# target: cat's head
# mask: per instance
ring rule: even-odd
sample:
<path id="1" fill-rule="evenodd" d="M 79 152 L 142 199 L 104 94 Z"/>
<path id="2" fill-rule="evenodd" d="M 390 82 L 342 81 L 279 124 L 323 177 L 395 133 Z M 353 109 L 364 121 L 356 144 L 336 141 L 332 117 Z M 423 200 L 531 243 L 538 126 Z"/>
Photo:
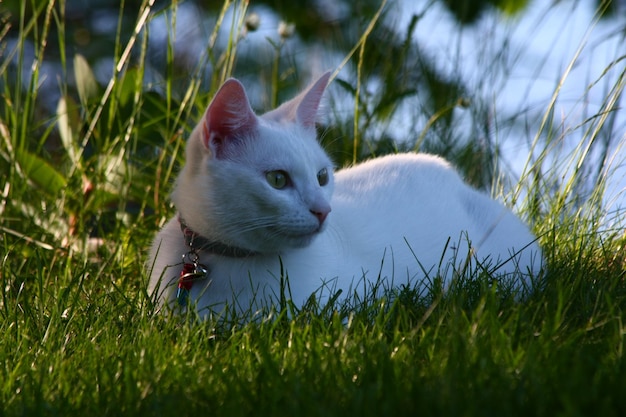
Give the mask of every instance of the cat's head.
<path id="1" fill-rule="evenodd" d="M 332 162 L 317 141 L 315 122 L 321 98 L 330 77 L 328 72 L 296 97 L 277 108 L 260 116 L 254 114 L 243 86 L 235 79 L 227 80 L 215 95 L 202 120 L 192 133 L 187 146 L 185 166 L 179 176 L 172 198 L 183 218 L 195 232 L 211 240 L 262 253 L 274 253 L 285 249 L 307 246 L 324 228 L 331 210 L 330 202 L 334 183 Z"/>

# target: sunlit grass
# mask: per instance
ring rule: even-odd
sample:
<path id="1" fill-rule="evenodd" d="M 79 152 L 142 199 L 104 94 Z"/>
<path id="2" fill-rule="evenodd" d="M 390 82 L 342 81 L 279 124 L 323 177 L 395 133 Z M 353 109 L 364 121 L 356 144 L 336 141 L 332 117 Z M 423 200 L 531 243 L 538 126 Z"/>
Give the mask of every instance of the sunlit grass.
<path id="1" fill-rule="evenodd" d="M 224 5 L 213 34 L 224 24 L 232 33 L 229 46 L 217 54 L 216 35 L 208 38 L 207 49 L 182 90 L 174 72 L 174 26 L 169 31 L 166 77 L 157 92 L 144 89 L 147 23 L 158 16 L 176 25 L 176 5 L 152 15 L 152 1 L 144 1 L 133 38 L 117 45 L 116 69 L 107 85 L 97 85 L 80 58 L 64 63 L 64 72 L 75 72 L 84 87 L 75 98 L 61 79 L 62 104 L 45 126 L 34 124 L 41 64 L 45 57 L 46 25 L 63 26 L 63 14 L 54 4 L 36 11 L 39 27 L 34 20 L 21 22 L 22 39 L 34 38 L 37 51 L 34 66 L 28 65 L 19 46 L 2 54 L 0 124 L 0 405 L 3 415 L 169 415 L 210 413 L 214 415 L 502 415 L 622 415 L 626 368 L 624 354 L 626 292 L 624 214 L 606 209 L 605 190 L 613 169 L 619 162 L 604 154 L 597 181 L 587 189 L 585 165 L 594 162 L 589 147 L 610 121 L 624 87 L 624 68 L 616 79 L 597 114 L 559 130 L 546 123 L 536 135 L 533 153 L 518 185 L 496 190 L 532 224 L 543 246 L 548 269 L 540 288 L 521 301 L 489 282 L 461 282 L 445 293 L 421 294 L 410 288 L 401 288 L 392 296 L 365 298 L 357 305 L 329 308 L 312 303 L 302 308 L 277 309 L 265 320 L 248 323 L 232 320 L 200 322 L 192 315 L 180 317 L 157 314 L 146 288 L 145 255 L 155 231 L 174 212 L 166 198 L 182 158 L 185 134 L 218 85 L 231 74 L 246 10 L 245 2 Z M 563 156 L 557 152 L 570 133 L 582 136 L 581 145 Z M 57 147 L 44 146 L 56 128 L 62 130 Z M 209 82 L 202 77 L 207 64 L 216 68 Z M 126 48 L 133 48 L 138 59 L 131 64 Z M 549 160 L 560 161 L 562 170 L 550 169 Z M 229 21 L 224 18 L 232 7 L 239 11 Z M 13 63 L 33 71 L 7 70 Z M 545 109 L 547 122 L 554 117 L 552 106 Z M 358 64 L 358 44 L 349 58 Z"/>

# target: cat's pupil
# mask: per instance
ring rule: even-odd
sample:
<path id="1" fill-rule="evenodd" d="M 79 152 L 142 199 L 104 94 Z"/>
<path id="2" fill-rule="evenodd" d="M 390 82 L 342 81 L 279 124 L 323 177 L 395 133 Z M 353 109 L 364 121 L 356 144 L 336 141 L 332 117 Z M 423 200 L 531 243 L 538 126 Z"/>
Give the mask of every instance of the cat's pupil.
<path id="1" fill-rule="evenodd" d="M 278 189 L 282 189 L 286 187 L 289 183 L 289 179 L 288 175 L 285 171 L 279 170 L 271 171 L 266 173 L 266 180 L 273 188 Z"/>
<path id="2" fill-rule="evenodd" d="M 324 168 L 318 172 L 317 175 L 318 182 L 320 186 L 324 186 L 328 184 L 329 177 L 328 176 L 328 172 L 326 168 Z"/>

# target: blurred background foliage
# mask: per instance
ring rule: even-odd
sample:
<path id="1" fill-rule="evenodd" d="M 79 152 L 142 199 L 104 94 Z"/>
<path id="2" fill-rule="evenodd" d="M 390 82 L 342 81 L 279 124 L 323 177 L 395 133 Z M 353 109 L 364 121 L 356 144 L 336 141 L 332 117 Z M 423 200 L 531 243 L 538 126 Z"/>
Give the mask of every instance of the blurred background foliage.
<path id="1" fill-rule="evenodd" d="M 2 92 L 0 115 L 4 139 L 0 149 L 0 167 L 9 178 L 24 177 L 39 188 L 43 196 L 63 211 L 62 219 L 40 216 L 37 226 L 55 235 L 98 234 L 108 212 L 115 222 L 122 216 L 148 212 L 166 215 L 165 200 L 179 163 L 184 140 L 225 75 L 238 77 L 250 88 L 254 108 L 261 112 L 292 95 L 314 76 L 351 54 L 370 23 L 377 18 L 382 0 L 308 0 L 200 1 L 170 2 L 149 0 L 134 2 L 103 0 L 5 0 L 0 3 L 0 85 Z M 438 153 L 453 161 L 472 184 L 485 188 L 492 184 L 498 148 L 492 141 L 491 112 L 485 104 L 476 102 L 460 78 L 442 71 L 412 36 L 423 15 L 413 14 L 406 27 L 397 27 L 397 16 L 403 12 L 403 0 L 388 1 L 367 39 L 335 81 L 338 99 L 331 105 L 329 122 L 321 127 L 322 141 L 339 166 L 376 155 L 410 149 Z M 530 0 L 423 0 L 423 14 L 434 4 L 443 5 L 460 26 L 475 25 L 486 11 L 495 11 L 505 17 L 523 13 Z M 411 106 L 414 119 L 411 138 L 400 137 L 392 125 L 402 106 Z M 604 17 L 624 12 L 624 3 L 619 1 L 587 0 L 592 8 L 603 5 Z M 470 113 L 470 129 L 460 134 L 457 109 Z M 22 202 L 22 213 L 40 212 L 43 203 Z M 258 31 L 256 41 L 236 43 Z M 264 28 L 266 19 L 274 22 L 272 32 Z M 94 216 L 93 224 L 75 219 Z M 64 189 L 82 190 L 77 194 L 62 193 Z M 138 25 L 144 15 L 149 23 Z M 315 51 L 323 50 L 317 63 Z"/>
<path id="2" fill-rule="evenodd" d="M 479 186 L 487 186 L 491 180 L 489 173 L 493 167 L 476 163 L 476 159 L 463 163 L 463 159 L 477 153 L 479 161 L 493 160 L 484 140 L 477 149 L 475 144 L 465 143 L 459 148 L 450 125 L 454 122 L 453 110 L 468 104 L 466 87 L 460 80 L 441 72 L 429 56 L 423 52 L 412 36 L 421 16 L 414 15 L 408 28 L 399 28 L 391 10 L 401 14 L 404 0 L 389 2 L 368 40 L 363 56 L 360 76 L 364 79 L 378 78 L 378 92 L 362 99 L 363 139 L 360 143 L 369 147 L 358 151 L 358 158 L 391 151 L 405 141 L 377 128 L 375 137 L 367 137 L 370 124 L 386 119 L 405 100 L 418 95 L 425 119 L 437 118 L 426 138 L 420 142 L 421 149 L 433 151 L 460 160 L 461 169 L 467 172 L 470 181 Z M 56 19 L 63 18 L 63 28 L 53 22 L 48 26 L 45 53 L 47 80 L 40 86 L 35 125 L 44 130 L 60 94 L 78 95 L 76 81 L 67 65 L 77 53 L 82 55 L 95 71 L 97 78 L 102 85 L 111 74 L 115 56 L 120 55 L 120 47 L 132 37 L 143 3 L 106 0 L 68 0 L 55 3 Z M 299 79 L 298 72 L 310 63 L 298 60 L 301 49 L 319 47 L 324 48 L 326 54 L 346 55 L 357 42 L 381 4 L 381 0 L 300 0 L 253 0 L 248 6 L 248 12 L 261 11 L 283 21 L 293 24 L 298 46 L 293 47 L 295 57 L 285 57 L 280 64 L 280 77 L 272 87 L 281 99 L 291 96 L 306 80 Z M 172 67 L 168 70 L 164 62 L 167 39 L 159 33 L 160 40 L 152 42 L 146 58 L 150 65 L 150 74 L 144 73 L 143 87 L 154 89 L 155 81 L 174 77 L 174 97 L 184 92 L 192 67 L 198 63 L 197 49 L 185 46 L 207 41 L 224 4 L 222 0 L 205 1 L 187 0 L 202 18 L 184 24 L 203 22 L 206 26 L 182 30 L 184 35 L 176 49 Z M 38 22 L 25 46 L 34 50 L 42 31 L 46 11 L 53 2 L 46 0 L 3 0 L 2 9 L 4 54 L 10 51 L 13 40 L 19 36 L 25 23 Z M 530 0 L 422 0 L 425 14 L 433 3 L 442 3 L 460 25 L 473 25 L 488 10 L 498 10 L 504 17 L 522 13 L 530 4 Z M 233 75 L 261 83 L 270 76 L 272 60 L 260 57 L 255 47 L 239 52 Z M 348 142 L 331 150 L 339 165 L 353 158 L 352 138 L 354 133 L 341 128 L 331 134 L 332 144 L 343 141 Z M 585 0 L 593 7 L 604 7 L 604 17 L 625 11 L 621 0 Z M 168 13 L 179 3 L 156 0 L 151 8 L 151 14 Z M 339 79 L 341 86 L 352 94 L 356 94 L 356 81 L 352 79 Z M 70 91 L 59 92 L 58 84 L 51 77 L 66 78 Z M 214 81 L 217 77 L 209 75 L 216 66 L 214 62 L 206 68 L 208 80 Z M 5 63 L 9 72 L 17 71 L 15 59 Z M 227 48 L 225 44 L 215 44 L 215 51 Z M 15 82 L 15 77 L 7 76 L 3 82 Z M 486 166 L 486 172 L 474 172 L 480 166 Z M 353 120 L 345 120 L 346 128 L 354 125 Z M 270 102 L 257 107 L 268 107 Z M 55 137 L 57 132 L 46 132 Z M 210 84 L 205 90 L 216 87 Z M 221 52 L 210 51 L 216 56 Z"/>

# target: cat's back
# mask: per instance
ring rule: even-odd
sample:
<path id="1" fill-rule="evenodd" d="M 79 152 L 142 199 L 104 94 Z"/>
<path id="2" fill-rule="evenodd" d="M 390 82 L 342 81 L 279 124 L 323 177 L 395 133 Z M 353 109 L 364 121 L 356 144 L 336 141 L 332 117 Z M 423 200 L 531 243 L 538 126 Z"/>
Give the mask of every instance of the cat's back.
<path id="1" fill-rule="evenodd" d="M 461 201 L 470 189 L 463 182 L 459 175 L 444 159 L 428 154 L 407 154 L 390 155 L 376 158 L 337 172 L 335 179 L 335 190 L 332 201 L 332 211 L 329 217 L 331 233 L 338 229 L 337 235 L 342 237 L 356 247 L 363 246 L 362 252 L 374 249 L 368 256 L 377 257 L 387 245 L 406 248 L 405 238 L 419 237 L 423 242 L 432 242 L 439 254 L 448 237 L 452 235 L 456 238 L 461 230 L 474 227 Z"/>
<path id="2" fill-rule="evenodd" d="M 386 245 L 393 248 L 395 260 L 403 259 L 408 265 L 416 252 L 424 265 L 431 265 L 442 258 L 442 254 L 450 239 L 454 242 L 469 238 L 476 250 L 480 259 L 491 257 L 494 262 L 509 258 L 510 254 L 531 245 L 519 260 L 519 268 L 533 267 L 535 271 L 540 265 L 541 252 L 527 226 L 503 204 L 466 184 L 454 168 L 444 160 L 436 156 L 425 154 L 397 154 L 374 159 L 337 173 L 333 203 L 334 225 L 347 236 L 359 236 L 353 240 L 357 249 L 375 242 L 380 241 L 379 250 Z M 516 266 L 512 263 L 500 272 L 512 272 Z M 361 258 L 375 257 L 375 252 Z"/>
<path id="3" fill-rule="evenodd" d="M 405 198 L 409 195 L 417 196 L 424 194 L 432 196 L 432 192 L 446 196 L 463 187 L 464 183 L 458 174 L 446 160 L 434 155 L 426 154 L 404 153 L 375 158 L 352 167 L 341 170 L 335 175 L 335 197 L 339 200 L 367 196 L 384 198 L 387 202 L 392 197 Z M 446 193 L 442 193 L 445 189 Z"/>

